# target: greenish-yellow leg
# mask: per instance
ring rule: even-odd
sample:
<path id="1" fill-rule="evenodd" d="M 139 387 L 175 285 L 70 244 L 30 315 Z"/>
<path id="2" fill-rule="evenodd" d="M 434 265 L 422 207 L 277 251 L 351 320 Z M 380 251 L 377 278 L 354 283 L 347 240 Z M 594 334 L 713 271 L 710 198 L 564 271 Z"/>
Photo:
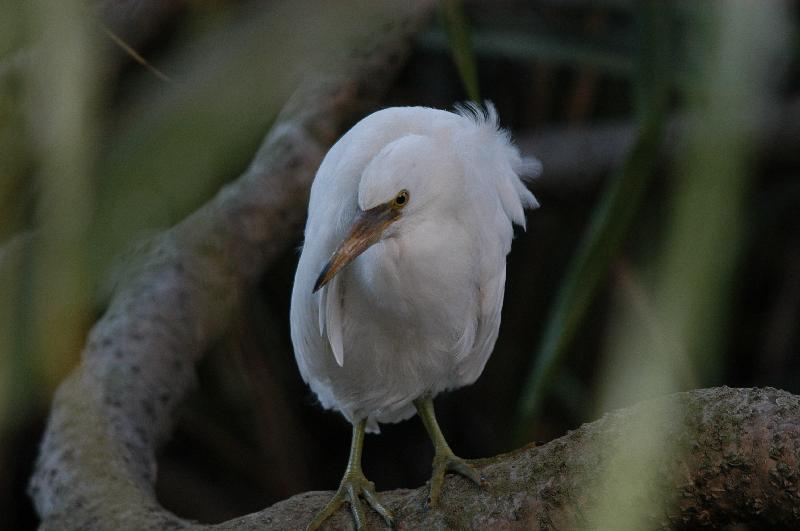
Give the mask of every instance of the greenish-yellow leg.
<path id="1" fill-rule="evenodd" d="M 325 507 L 318 513 L 307 527 L 307 531 L 315 530 L 345 503 L 349 502 L 357 530 L 366 529 L 366 519 L 363 507 L 359 499 L 361 495 L 374 510 L 380 514 L 389 526 L 393 527 L 393 515 L 381 502 L 376 493 L 374 485 L 364 476 L 361 466 L 361 459 L 366 420 L 362 420 L 353 426 L 352 439 L 349 459 L 343 478 L 337 491 Z"/>
<path id="2" fill-rule="evenodd" d="M 445 475 L 447 471 L 455 472 L 469 479 L 479 486 L 485 485 L 479 472 L 475 469 L 465 460 L 456 456 L 450 448 L 445 439 L 437 422 L 431 397 L 423 397 L 413 401 L 418 413 L 433 443 L 435 451 L 429 498 L 429 506 L 437 507 Z"/>

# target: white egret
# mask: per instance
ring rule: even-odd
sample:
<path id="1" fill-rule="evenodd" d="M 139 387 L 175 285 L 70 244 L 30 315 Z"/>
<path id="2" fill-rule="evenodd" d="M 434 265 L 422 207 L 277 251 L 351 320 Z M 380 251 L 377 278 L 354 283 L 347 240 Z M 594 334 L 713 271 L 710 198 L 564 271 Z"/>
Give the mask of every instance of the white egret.
<path id="1" fill-rule="evenodd" d="M 437 423 L 432 400 L 438 393 L 473 383 L 481 373 L 497 338 L 504 291 L 506 259 L 513 236 L 513 224 L 525 226 L 524 209 L 539 206 L 520 178 L 540 172 L 538 160 L 523 161 L 506 132 L 498 128 L 495 108 L 488 103 L 485 110 L 469 105 L 452 112 L 422 107 L 390 108 L 378 111 L 359 122 L 331 148 L 318 170 L 311 191 L 305 241 L 296 274 L 291 306 L 291 334 L 299 371 L 325 408 L 338 410 L 353 426 L 351 453 L 339 490 L 308 527 L 313 530 L 348 501 L 358 529 L 366 525 L 359 495 L 392 526 L 392 517 L 361 470 L 361 455 L 364 432 L 378 432 L 378 423 L 395 423 L 419 413 L 435 447 L 429 501 L 436 506 L 446 471 L 456 472 L 480 484 L 480 473 L 451 451 Z"/>

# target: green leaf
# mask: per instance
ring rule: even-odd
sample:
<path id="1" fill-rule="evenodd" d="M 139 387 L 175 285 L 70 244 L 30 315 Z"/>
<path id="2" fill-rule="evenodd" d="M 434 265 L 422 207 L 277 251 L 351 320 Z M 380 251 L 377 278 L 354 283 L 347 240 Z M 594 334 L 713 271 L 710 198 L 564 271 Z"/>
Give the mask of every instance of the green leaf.
<path id="1" fill-rule="evenodd" d="M 441 11 L 449 42 L 449 46 L 469 99 L 476 103 L 480 103 L 480 96 L 476 63 L 470 37 L 469 25 L 464 13 L 460 0 L 441 0 Z"/>
<path id="2" fill-rule="evenodd" d="M 470 33 L 470 53 L 494 59 L 503 58 L 519 61 L 542 61 L 574 67 L 591 67 L 608 74 L 624 77 L 632 76 L 635 69 L 632 55 L 626 47 L 621 45 L 612 45 L 606 42 L 596 42 L 558 34 L 550 34 L 543 32 L 530 33 L 512 29 L 484 29 L 476 29 Z M 443 32 L 433 29 L 422 34 L 418 39 L 420 46 L 437 51 L 446 48 L 452 48 L 451 42 Z"/>
<path id="3" fill-rule="evenodd" d="M 556 300 L 549 317 L 535 361 L 528 375 L 520 398 L 516 430 L 517 439 L 527 439 L 527 433 L 549 389 L 553 374 L 579 328 L 600 284 L 606 277 L 610 266 L 618 255 L 655 169 L 665 124 L 665 112 L 669 88 L 669 9 L 661 2 L 654 0 L 642 6 L 641 51 L 636 81 L 641 129 L 635 144 L 623 165 L 611 178 L 601 199 L 594 211 L 587 230 L 558 292 Z"/>

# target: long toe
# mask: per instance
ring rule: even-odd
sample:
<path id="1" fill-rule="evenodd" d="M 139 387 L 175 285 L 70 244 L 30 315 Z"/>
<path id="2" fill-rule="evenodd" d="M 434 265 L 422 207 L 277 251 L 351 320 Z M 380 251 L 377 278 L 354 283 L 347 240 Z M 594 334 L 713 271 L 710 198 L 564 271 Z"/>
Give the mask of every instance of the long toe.
<path id="1" fill-rule="evenodd" d="M 444 483 L 445 475 L 448 471 L 462 475 L 480 487 L 486 487 L 485 482 L 478 470 L 477 470 L 465 460 L 452 454 L 448 455 L 437 456 L 434 460 L 428 504 L 431 507 L 438 507 L 442 488 Z"/>
<path id="2" fill-rule="evenodd" d="M 480 487 L 485 487 L 485 482 L 479 471 L 476 469 L 465 460 L 455 456 L 447 462 L 447 470 L 461 475 L 471 480 L 475 484 Z"/>
<path id="3" fill-rule="evenodd" d="M 319 529 L 321 525 L 347 501 L 345 492 L 340 488 L 322 510 L 318 512 L 306 528 L 306 531 L 315 531 Z"/>
<path id="4" fill-rule="evenodd" d="M 362 488 L 362 494 L 369 504 L 371 508 L 379 514 L 390 528 L 394 528 L 394 515 L 390 510 L 386 508 L 377 494 L 374 489 L 374 485 L 370 484 Z"/>
<path id="5" fill-rule="evenodd" d="M 357 531 L 367 529 L 366 515 L 360 498 L 362 497 L 368 502 L 369 506 L 381 516 L 389 527 L 394 527 L 394 518 L 392 512 L 386 508 L 375 491 L 374 484 L 362 476 L 354 475 L 343 480 L 337 492 L 324 508 L 318 513 L 307 527 L 306 531 L 314 531 L 320 528 L 322 524 L 346 502 L 349 504 Z"/>
<path id="6" fill-rule="evenodd" d="M 349 501 L 356 528 L 359 531 L 367 529 L 366 516 L 363 507 L 359 498 L 359 494 L 360 488 L 356 485 L 351 484 L 346 487 L 347 497 Z"/>

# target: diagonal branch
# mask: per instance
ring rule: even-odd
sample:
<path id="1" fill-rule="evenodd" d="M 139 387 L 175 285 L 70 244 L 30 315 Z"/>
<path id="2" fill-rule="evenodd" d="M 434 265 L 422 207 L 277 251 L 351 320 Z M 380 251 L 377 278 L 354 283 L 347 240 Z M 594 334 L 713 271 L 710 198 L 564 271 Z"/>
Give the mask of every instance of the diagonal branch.
<path id="1" fill-rule="evenodd" d="M 431 1 L 410 3 L 387 3 L 387 18 L 374 21 L 376 30 L 366 44 L 342 64 L 334 64 L 326 74 L 306 82 L 283 109 L 247 171 L 202 208 L 171 229 L 151 240 L 121 277 L 107 311 L 90 332 L 78 369 L 62 384 L 56 394 L 30 491 L 45 528 L 61 529 L 186 527 L 191 524 L 159 507 L 153 489 L 156 475 L 155 448 L 170 434 L 175 408 L 193 382 L 193 365 L 225 327 L 230 310 L 247 286 L 253 285 L 269 263 L 282 252 L 300 230 L 311 181 L 322 156 L 344 128 L 375 105 L 379 96 L 388 88 L 409 47 L 409 39 L 427 18 Z"/>
<path id="2" fill-rule="evenodd" d="M 154 496 L 155 450 L 171 431 L 175 409 L 193 380 L 193 365 L 224 328 L 229 310 L 300 228 L 311 178 L 323 154 L 344 126 L 362 114 L 388 85 L 411 36 L 429 11 L 430 2 L 418 3 L 383 27 L 367 51 L 353 57 L 347 66 L 307 86 L 287 104 L 246 174 L 183 222 L 151 241 L 117 286 L 109 308 L 90 333 L 80 366 L 58 389 L 30 489 L 45 529 L 154 529 L 202 527 L 163 510 Z M 623 468 L 654 467 L 661 472 L 657 484 L 641 487 L 671 502 L 664 511 L 651 515 L 651 527 L 752 521 L 797 528 L 800 521 L 800 397 L 774 390 L 734 390 L 722 388 L 673 395 L 604 417 L 542 447 L 528 447 L 478 463 L 492 488 L 482 493 L 460 478 L 447 478 L 441 511 L 424 510 L 425 488 L 385 493 L 403 528 L 592 528 L 590 507 L 599 495 L 590 487 L 609 472 L 609 455 L 622 455 Z M 290 529 L 302 526 L 327 499 L 329 493 L 307 493 L 209 529 Z M 624 453 L 629 436 L 645 421 L 658 423 L 666 444 L 685 451 L 653 453 L 645 462 L 638 452 Z M 350 514 L 342 511 L 329 522 L 333 528 L 350 528 Z"/>

